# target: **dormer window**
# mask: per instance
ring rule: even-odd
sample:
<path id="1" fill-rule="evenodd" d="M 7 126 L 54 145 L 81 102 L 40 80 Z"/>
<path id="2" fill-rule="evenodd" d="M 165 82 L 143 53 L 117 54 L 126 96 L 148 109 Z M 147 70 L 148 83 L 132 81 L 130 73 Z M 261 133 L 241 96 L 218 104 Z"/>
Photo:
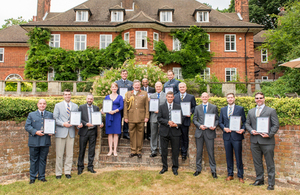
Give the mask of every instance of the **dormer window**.
<path id="1" fill-rule="evenodd" d="M 88 9 L 74 9 L 74 10 L 76 13 L 76 21 L 79 22 L 88 22 L 89 19 L 92 14 L 90 10 Z"/>
<path id="2" fill-rule="evenodd" d="M 174 9 L 171 8 L 167 6 L 162 7 L 164 8 L 158 10 L 158 14 L 159 16 L 160 22 L 173 22 L 173 19 Z"/>
<path id="3" fill-rule="evenodd" d="M 123 21 L 123 17 L 124 13 L 123 11 L 111 11 L 111 22 L 122 22 Z"/>
<path id="4" fill-rule="evenodd" d="M 209 22 L 209 12 L 207 11 L 198 11 L 197 14 L 196 19 L 197 17 L 197 22 Z"/>

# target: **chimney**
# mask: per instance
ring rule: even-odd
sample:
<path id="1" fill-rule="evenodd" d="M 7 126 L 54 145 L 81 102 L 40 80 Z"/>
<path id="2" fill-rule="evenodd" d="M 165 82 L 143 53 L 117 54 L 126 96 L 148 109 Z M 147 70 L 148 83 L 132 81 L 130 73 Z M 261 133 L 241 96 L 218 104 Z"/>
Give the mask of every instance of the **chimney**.
<path id="1" fill-rule="evenodd" d="M 37 10 L 37 14 L 36 21 L 42 21 L 45 15 L 50 12 L 50 8 L 51 0 L 38 0 Z"/>
<path id="2" fill-rule="evenodd" d="M 239 13 L 242 18 L 244 20 L 242 21 L 249 22 L 249 7 L 248 0 L 235 0 L 235 11 L 238 15 Z"/>
<path id="3" fill-rule="evenodd" d="M 134 4 L 133 0 L 122 0 L 122 4 L 121 4 L 124 9 L 131 9 L 129 10 L 134 9 L 133 5 L 134 7 Z"/>

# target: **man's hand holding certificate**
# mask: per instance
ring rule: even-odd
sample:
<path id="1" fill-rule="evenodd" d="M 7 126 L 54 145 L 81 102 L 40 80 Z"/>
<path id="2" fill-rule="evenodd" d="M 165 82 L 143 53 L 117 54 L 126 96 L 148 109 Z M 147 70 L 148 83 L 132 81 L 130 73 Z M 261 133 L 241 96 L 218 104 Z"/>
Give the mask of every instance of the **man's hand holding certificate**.
<path id="1" fill-rule="evenodd" d="M 208 128 L 212 130 L 214 130 L 216 128 L 215 125 L 215 114 L 205 114 L 204 124 L 204 128 Z"/>

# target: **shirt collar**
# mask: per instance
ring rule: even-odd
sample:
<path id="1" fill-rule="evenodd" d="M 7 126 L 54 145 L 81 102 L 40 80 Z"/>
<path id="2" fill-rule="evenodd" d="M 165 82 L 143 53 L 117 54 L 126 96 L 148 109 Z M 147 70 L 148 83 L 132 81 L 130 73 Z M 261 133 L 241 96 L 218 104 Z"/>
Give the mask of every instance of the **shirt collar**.
<path id="1" fill-rule="evenodd" d="M 260 106 L 261 111 L 265 106 L 265 104 L 264 104 Z M 258 106 L 255 107 L 258 108 Z"/>
<path id="2" fill-rule="evenodd" d="M 235 104 L 229 105 L 228 103 L 228 107 L 230 107 L 234 108 Z"/>

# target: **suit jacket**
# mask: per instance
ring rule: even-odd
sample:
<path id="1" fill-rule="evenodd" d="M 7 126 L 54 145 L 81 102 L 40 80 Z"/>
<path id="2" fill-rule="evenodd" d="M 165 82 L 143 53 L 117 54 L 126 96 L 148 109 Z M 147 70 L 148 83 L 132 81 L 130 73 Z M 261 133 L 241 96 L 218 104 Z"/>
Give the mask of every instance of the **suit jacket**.
<path id="1" fill-rule="evenodd" d="M 178 128 L 174 127 L 170 127 L 168 124 L 169 118 L 169 111 L 167 102 L 164 103 L 164 104 L 159 107 L 159 112 L 157 118 L 158 122 L 160 123 L 159 134 L 159 135 L 164 136 L 168 136 L 170 130 L 172 135 L 173 136 L 178 137 L 176 136 L 181 136 L 181 125 L 178 124 Z M 181 108 L 179 104 L 173 103 L 173 109 L 177 109 L 180 110 Z"/>
<path id="2" fill-rule="evenodd" d="M 124 109 L 124 119 L 128 119 L 129 122 L 136 123 L 144 123 L 146 117 L 147 118 L 149 119 L 149 109 L 148 96 L 147 92 L 141 90 L 135 95 L 134 96 L 134 91 L 129 91 L 125 94 Z M 130 105 L 130 109 L 128 111 L 127 109 Z"/>
<path id="3" fill-rule="evenodd" d="M 191 112 L 193 115 L 196 105 L 196 101 L 194 96 L 190 94 L 186 94 L 185 98 L 181 101 L 181 93 L 177 93 L 174 98 L 173 102 L 180 105 L 180 102 L 191 102 Z M 190 117 L 183 116 L 183 123 L 181 123 L 185 126 L 190 126 L 191 121 Z"/>
<path id="4" fill-rule="evenodd" d="M 166 94 L 163 92 L 160 93 L 159 104 L 162 105 L 166 102 Z M 157 122 L 157 115 L 159 114 L 152 112 L 151 113 L 150 118 L 150 122 L 155 123 Z M 152 94 L 151 93 L 150 98 L 157 98 L 158 94 L 156 93 Z"/>
<path id="5" fill-rule="evenodd" d="M 83 125 L 83 127 L 81 128 L 79 128 L 78 134 L 82 136 L 85 136 L 88 130 L 88 127 L 86 125 L 89 121 L 88 115 L 88 111 L 87 104 L 82 104 L 84 105 L 80 105 L 78 111 L 81 111 L 82 115 L 81 113 L 81 121 Z M 99 112 L 99 107 L 94 105 L 92 105 L 93 107 L 93 111 L 95 112 Z M 93 129 L 94 130 L 96 130 L 97 133 L 97 125 L 96 127 L 96 124 Z M 96 132 L 96 137 L 97 135 L 97 134 Z M 92 130 L 91 128 L 90 130 Z"/>
<path id="6" fill-rule="evenodd" d="M 230 133 L 226 133 L 224 130 L 224 128 L 229 128 L 229 121 L 230 121 L 228 117 L 228 106 L 224 106 L 226 107 L 221 108 L 219 120 L 219 125 L 220 127 L 223 131 L 223 139 L 225 140 L 229 140 L 231 136 L 233 140 L 242 141 L 240 140 L 244 139 L 244 135 L 243 134 L 239 134 L 234 131 L 233 131 Z M 232 115 L 235 116 L 241 116 L 241 120 L 242 124 L 241 129 L 244 129 L 245 131 L 245 125 L 246 119 L 244 109 L 243 107 L 236 105 L 234 105 L 234 110 Z"/>
<path id="7" fill-rule="evenodd" d="M 40 130 L 43 126 L 43 120 L 44 118 L 49 119 L 53 119 L 53 115 L 52 113 L 45 110 L 44 112 L 44 116 L 42 119 L 42 117 L 38 110 L 37 111 L 29 113 L 28 117 L 25 124 L 25 130 L 29 133 L 28 146 L 31 147 L 39 147 L 50 146 L 51 144 L 51 138 L 49 135 L 45 134 L 44 136 L 40 136 L 36 135 L 36 132 Z"/>
<path id="8" fill-rule="evenodd" d="M 193 122 L 197 128 L 196 127 L 195 136 L 196 138 L 200 138 L 203 134 L 203 130 L 201 128 L 200 130 L 200 125 L 204 125 L 204 117 L 203 104 L 201 104 L 197 106 L 196 105 L 194 113 Z M 219 122 L 218 121 L 219 119 L 217 106 L 216 106 L 212 104 L 208 103 L 207 114 L 215 114 L 215 126 L 217 127 Z M 212 139 L 216 138 L 216 129 L 214 130 L 210 130 L 208 127 L 205 131 L 208 138 L 208 139 Z"/>
<path id="9" fill-rule="evenodd" d="M 251 133 L 250 138 L 251 143 L 268 144 L 275 144 L 275 140 L 274 136 L 277 132 L 279 128 L 279 120 L 275 109 L 265 106 L 264 107 L 260 114 L 260 117 L 269 117 L 269 138 L 264 138 L 259 135 L 253 135 L 251 132 L 252 130 L 256 130 L 256 112 L 255 114 L 256 108 L 249 110 L 245 125 L 246 129 Z"/>
<path id="10" fill-rule="evenodd" d="M 152 87 L 148 86 L 148 92 L 146 93 L 155 93 L 155 89 Z M 147 91 L 146 90 L 144 87 L 141 87 L 141 90 Z"/>
<path id="11" fill-rule="evenodd" d="M 173 91 L 174 95 L 178 93 L 179 91 L 178 86 L 180 82 L 180 81 L 177 80 L 173 78 L 172 80 L 167 81 L 164 85 L 163 93 L 164 91 L 165 93 L 165 88 L 168 87 L 173 87 Z"/>
<path id="12" fill-rule="evenodd" d="M 119 95 L 119 88 L 128 88 L 128 91 L 133 90 L 133 82 L 128 80 L 125 81 L 125 84 L 124 82 L 121 78 L 120 80 L 114 82 L 118 84 L 118 88 L 117 92 Z"/>
<path id="13" fill-rule="evenodd" d="M 70 120 L 70 116 L 68 116 L 67 111 L 67 109 L 64 101 L 61 102 L 56 104 L 54 109 L 53 116 L 53 117 L 56 121 L 56 132 L 55 136 L 59 138 L 66 138 L 69 132 L 70 137 L 73 138 L 75 137 L 75 128 L 76 127 L 72 126 L 69 128 L 64 127 L 63 124 L 64 122 L 68 122 Z M 78 110 L 78 105 L 72 102 L 70 102 L 71 108 L 71 112 L 77 112 Z"/>

